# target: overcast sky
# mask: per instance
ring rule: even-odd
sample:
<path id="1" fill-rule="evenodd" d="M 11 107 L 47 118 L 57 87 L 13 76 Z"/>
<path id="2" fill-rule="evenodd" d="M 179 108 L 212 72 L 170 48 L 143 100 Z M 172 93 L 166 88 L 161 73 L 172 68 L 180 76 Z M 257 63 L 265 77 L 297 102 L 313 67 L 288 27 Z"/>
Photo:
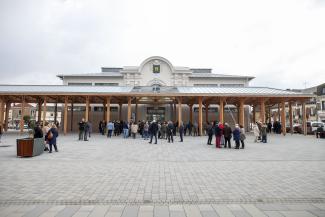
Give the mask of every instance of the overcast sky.
<path id="1" fill-rule="evenodd" d="M 155 55 L 166 57 L 174 66 L 200 67 L 212 68 L 214 73 L 256 76 L 251 85 L 281 88 L 302 88 L 325 83 L 325 0 L 180 0 L 99 0 L 0 0 L 0 84 L 61 84 L 56 74 L 85 73 L 100 73 L 100 67 L 105 66 L 117 67 L 138 65 L 147 57 Z"/>

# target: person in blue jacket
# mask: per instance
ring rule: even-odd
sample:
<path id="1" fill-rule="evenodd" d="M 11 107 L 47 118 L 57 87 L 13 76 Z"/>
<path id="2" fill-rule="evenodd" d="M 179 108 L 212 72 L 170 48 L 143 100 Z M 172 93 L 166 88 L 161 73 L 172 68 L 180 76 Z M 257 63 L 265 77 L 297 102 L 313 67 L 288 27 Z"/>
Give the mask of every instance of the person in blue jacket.
<path id="1" fill-rule="evenodd" d="M 240 143 L 240 129 L 238 123 L 237 125 L 236 123 L 235 128 L 233 132 L 233 135 L 236 146 L 235 149 L 239 149 Z"/>
<path id="2" fill-rule="evenodd" d="M 49 131 L 48 130 L 47 137 L 48 143 L 50 148 L 49 153 L 52 153 L 52 146 L 54 146 L 55 151 L 58 152 L 57 143 L 56 145 L 57 137 L 59 136 L 57 128 L 55 124 L 53 124 Z"/>

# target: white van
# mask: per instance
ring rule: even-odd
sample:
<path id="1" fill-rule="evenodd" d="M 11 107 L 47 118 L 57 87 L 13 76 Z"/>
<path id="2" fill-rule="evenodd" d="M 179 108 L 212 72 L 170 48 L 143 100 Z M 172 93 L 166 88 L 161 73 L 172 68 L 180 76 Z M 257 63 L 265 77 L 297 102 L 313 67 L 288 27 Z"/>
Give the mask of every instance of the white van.
<path id="1" fill-rule="evenodd" d="M 311 126 L 313 134 L 317 129 L 318 127 L 322 127 L 325 132 L 325 124 L 322 122 L 311 122 Z"/>

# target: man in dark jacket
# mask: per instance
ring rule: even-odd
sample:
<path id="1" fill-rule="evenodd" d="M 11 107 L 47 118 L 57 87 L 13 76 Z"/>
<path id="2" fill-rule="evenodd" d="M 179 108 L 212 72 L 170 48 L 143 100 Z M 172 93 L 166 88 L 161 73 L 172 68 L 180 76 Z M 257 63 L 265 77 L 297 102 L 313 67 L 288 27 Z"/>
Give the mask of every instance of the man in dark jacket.
<path id="1" fill-rule="evenodd" d="M 170 140 L 173 144 L 173 137 L 174 125 L 172 121 L 169 121 L 167 127 L 167 131 L 168 143 L 170 143 Z"/>
<path id="2" fill-rule="evenodd" d="M 34 138 L 43 138 L 43 133 L 42 129 L 41 129 L 39 124 L 37 124 L 34 129 Z"/>
<path id="3" fill-rule="evenodd" d="M 83 140 L 84 139 L 85 127 L 86 125 L 85 120 L 83 117 L 82 120 L 78 123 L 79 127 L 79 140 Z"/>
<path id="4" fill-rule="evenodd" d="M 180 142 L 183 142 L 184 128 L 183 122 L 180 122 L 179 127 Z"/>
<path id="5" fill-rule="evenodd" d="M 209 145 L 213 145 L 211 144 L 214 131 L 214 129 L 213 122 L 212 122 L 208 124 L 207 129 L 208 139 L 207 144 Z"/>
<path id="6" fill-rule="evenodd" d="M 151 145 L 153 137 L 155 137 L 155 143 L 153 144 L 157 144 L 157 138 L 158 126 L 155 120 L 153 121 L 152 121 L 149 127 L 150 138 L 150 142 L 149 142 Z"/>
<path id="7" fill-rule="evenodd" d="M 223 147 L 227 148 L 227 144 L 228 144 L 228 148 L 231 148 L 231 143 L 232 131 L 230 126 L 226 123 L 225 122 L 224 130 L 225 146 Z"/>

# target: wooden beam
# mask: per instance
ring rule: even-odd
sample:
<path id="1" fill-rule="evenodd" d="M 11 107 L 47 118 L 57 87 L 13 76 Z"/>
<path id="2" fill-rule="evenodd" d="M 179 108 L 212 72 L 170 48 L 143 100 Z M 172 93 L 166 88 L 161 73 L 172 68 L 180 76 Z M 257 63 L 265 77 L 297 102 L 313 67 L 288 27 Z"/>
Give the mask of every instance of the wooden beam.
<path id="1" fill-rule="evenodd" d="M 138 111 L 138 102 L 136 98 L 135 107 L 135 122 L 137 123 L 139 119 L 138 116 L 139 112 Z"/>
<path id="2" fill-rule="evenodd" d="M 132 110 L 131 105 L 131 99 L 132 101 L 131 97 L 128 97 L 128 108 L 127 117 L 127 121 L 130 122 L 131 120 L 131 108 Z"/>
<path id="3" fill-rule="evenodd" d="M 178 101 L 178 125 L 179 127 L 182 121 L 182 98 L 179 98 Z"/>
<path id="4" fill-rule="evenodd" d="M 190 104 L 189 107 L 189 112 L 190 114 L 189 113 L 190 119 L 190 121 L 193 125 L 193 104 Z"/>
<path id="5" fill-rule="evenodd" d="M 44 104 L 43 109 L 43 115 L 42 122 L 43 120 L 43 125 L 45 125 L 46 119 L 47 105 L 46 106 L 47 102 L 47 98 L 45 95 L 43 103 Z"/>
<path id="6" fill-rule="evenodd" d="M 255 123 L 256 123 L 256 105 L 255 103 L 252 107 L 252 122 Z"/>
<path id="7" fill-rule="evenodd" d="M 208 116 L 208 111 L 209 105 L 207 102 L 205 105 L 205 121 L 208 122 L 209 121 Z"/>
<path id="8" fill-rule="evenodd" d="M 4 129 L 6 133 L 8 130 L 9 115 L 10 108 L 11 106 L 11 104 L 8 100 L 6 103 L 5 116 L 5 118 Z"/>
<path id="9" fill-rule="evenodd" d="M 202 115 L 202 97 L 200 96 L 198 97 L 199 109 L 199 118 L 198 116 L 199 124 L 198 122 L 199 130 L 199 135 L 202 136 L 203 134 L 203 129 L 202 129 L 203 127 L 202 118 L 203 120 Z"/>
<path id="10" fill-rule="evenodd" d="M 4 122 L 4 104 L 5 104 L 3 99 L 1 97 L 0 100 L 0 126 L 2 131 L 4 127 L 3 128 Z"/>
<path id="11" fill-rule="evenodd" d="M 244 120 L 244 99 L 240 99 L 239 106 L 239 125 L 243 126 L 244 127 L 245 127 Z"/>
<path id="12" fill-rule="evenodd" d="M 265 100 L 263 97 L 260 102 L 260 121 L 263 123 L 265 123 Z"/>
<path id="13" fill-rule="evenodd" d="M 119 103 L 119 119 L 121 122 L 122 118 L 122 110 L 123 104 L 121 103 Z"/>
<path id="14" fill-rule="evenodd" d="M 222 98 L 220 98 L 219 105 L 219 122 L 224 123 L 224 99 Z"/>
<path id="15" fill-rule="evenodd" d="M 306 104 L 304 100 L 302 103 L 302 127 L 304 135 L 307 135 L 307 129 L 306 114 L 306 108 L 305 104 Z"/>
<path id="16" fill-rule="evenodd" d="M 42 111 L 42 103 L 44 103 L 40 100 L 38 100 L 38 114 L 37 121 L 40 123 L 41 122 L 42 114 L 41 115 Z"/>
<path id="17" fill-rule="evenodd" d="M 67 128 L 68 112 L 68 96 L 65 96 L 64 103 L 64 130 L 63 128 L 64 132 L 64 135 L 68 134 L 67 133 Z"/>
<path id="18" fill-rule="evenodd" d="M 70 117 L 70 130 L 72 133 L 73 129 L 73 123 L 74 117 L 73 119 L 74 113 L 74 102 L 72 98 L 71 102 L 71 106 Z"/>
<path id="19" fill-rule="evenodd" d="M 282 133 L 284 135 L 286 135 L 286 114 L 285 107 L 285 103 L 284 99 L 282 99 L 281 106 L 281 117 Z"/>
<path id="20" fill-rule="evenodd" d="M 90 104 L 89 100 L 89 96 L 86 96 L 86 103 L 85 118 L 86 123 L 89 119 L 89 104 Z"/>
<path id="21" fill-rule="evenodd" d="M 21 112 L 20 127 L 20 133 L 22 133 L 24 129 L 24 120 L 23 118 L 25 114 L 24 112 L 25 108 L 25 98 L 23 95 L 21 105 Z"/>
<path id="22" fill-rule="evenodd" d="M 290 129 L 290 133 L 293 134 L 293 116 L 292 107 L 292 103 L 293 102 L 289 101 L 289 121 Z"/>
<path id="23" fill-rule="evenodd" d="M 105 118 L 106 122 L 107 124 L 110 120 L 110 105 L 111 97 L 109 96 L 107 97 L 106 98 L 106 120 Z"/>

